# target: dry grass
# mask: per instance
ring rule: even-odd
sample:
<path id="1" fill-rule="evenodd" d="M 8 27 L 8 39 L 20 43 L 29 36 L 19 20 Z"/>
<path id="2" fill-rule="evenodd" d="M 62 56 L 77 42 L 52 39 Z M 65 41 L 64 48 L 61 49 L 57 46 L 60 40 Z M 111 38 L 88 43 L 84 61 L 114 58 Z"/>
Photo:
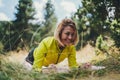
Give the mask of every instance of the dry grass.
<path id="1" fill-rule="evenodd" d="M 31 80 L 35 80 L 32 78 L 37 78 L 38 80 L 42 78 L 38 75 L 43 75 L 45 76 L 44 74 L 34 73 L 35 72 L 27 73 L 28 72 L 24 71 L 24 67 L 23 69 L 20 67 L 14 64 L 13 65 L 13 63 L 15 63 L 21 64 L 25 61 L 24 60 L 28 53 L 27 51 L 23 50 L 24 51 L 16 52 L 9 52 L 7 56 L 5 55 L 6 56 L 2 55 L 1 54 L 0 59 L 4 59 L 7 63 L 7 61 L 13 62 L 11 66 L 11 64 L 8 65 L 4 64 L 1 69 L 5 72 L 8 77 L 12 77 L 11 79 L 13 78 L 16 79 L 19 78 L 18 80 L 22 79 L 24 80 L 28 79 Z M 79 51 L 77 51 L 77 61 L 79 64 L 87 62 L 91 62 L 93 60 L 98 59 L 98 60 L 106 58 L 102 55 L 96 56 L 95 53 L 94 47 L 93 47 L 88 44 L 89 45 L 87 45 L 82 49 Z M 106 74 L 103 76 L 99 77 L 92 75 L 91 75 L 84 77 L 80 78 L 82 77 L 76 79 L 81 80 L 119 80 L 120 78 L 120 74 L 116 74 L 110 73 L 111 74 Z M 54 78 L 60 78 L 58 79 L 64 78 L 66 80 L 75 80 L 75 79 L 74 77 L 68 77 L 71 76 L 71 74 L 65 74 L 66 75 L 60 74 L 55 74 L 52 76 L 46 75 L 46 76 L 44 80 L 57 80 Z M 65 59 L 65 60 L 57 65 L 59 67 L 68 67 L 67 59 Z M 12 75 L 13 74 L 9 75 L 8 73 L 18 71 L 16 70 L 20 71 L 18 70 L 23 70 L 18 73 L 20 74 L 16 73 L 17 75 L 16 74 L 15 78 L 14 77 L 14 74 Z M 80 74 L 82 75 L 83 73 L 83 75 L 86 73 L 81 72 Z M 15 71 L 10 69 L 10 68 L 15 69 L 16 69 Z M 24 75 L 25 78 L 19 76 Z M 46 77 L 51 77 L 51 79 L 47 78 Z M 25 76 L 24 74 L 29 74 Z M 5 80 L 9 80 L 9 79 L 5 79 Z M 74 75 L 73 73 L 72 76 L 73 75 Z M 6 67 L 3 67 L 4 66 Z M 20 68 L 22 69 L 19 69 Z M 100 73 L 101 75 L 101 72 Z M 53 78 L 55 79 L 52 79 Z"/>
<path id="2" fill-rule="evenodd" d="M 77 63 L 79 64 L 83 63 L 90 62 L 93 60 L 97 60 L 98 59 L 99 60 L 103 58 L 104 60 L 105 56 L 103 55 L 96 56 L 95 51 L 93 46 L 92 48 L 92 46 L 88 44 L 89 45 L 87 45 L 82 49 L 78 51 L 77 51 L 76 55 Z M 16 62 L 21 64 L 22 63 L 24 62 L 26 55 L 27 57 L 28 52 L 25 50 L 24 50 L 17 52 L 15 51 L 9 52 L 7 56 L 5 56 L 6 58 L 5 59 L 9 61 L 13 62 L 17 63 Z M 68 67 L 68 62 L 66 58 L 64 61 L 56 65 L 59 67 Z"/>

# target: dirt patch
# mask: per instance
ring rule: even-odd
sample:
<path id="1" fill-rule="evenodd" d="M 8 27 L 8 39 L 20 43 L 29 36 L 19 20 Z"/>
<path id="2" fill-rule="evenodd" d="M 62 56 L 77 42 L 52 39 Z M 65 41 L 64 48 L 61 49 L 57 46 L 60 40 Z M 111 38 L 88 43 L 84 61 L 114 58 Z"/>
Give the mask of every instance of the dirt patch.
<path id="1" fill-rule="evenodd" d="M 88 44 L 89 45 L 87 45 L 82 49 L 79 51 L 77 51 L 77 56 L 76 56 L 78 64 L 79 63 L 83 63 L 90 62 L 96 55 L 95 54 L 95 50 L 93 46 L 92 48 L 92 46 Z"/>
<path id="2" fill-rule="evenodd" d="M 3 59 L 8 60 L 11 62 L 16 62 L 17 64 L 17 62 L 21 64 L 22 63 L 24 62 L 26 55 L 27 57 L 28 52 L 26 50 L 22 50 L 18 52 L 14 51 L 12 51 L 6 54 L 9 54 L 4 56 L 4 57 L 7 57 Z"/>

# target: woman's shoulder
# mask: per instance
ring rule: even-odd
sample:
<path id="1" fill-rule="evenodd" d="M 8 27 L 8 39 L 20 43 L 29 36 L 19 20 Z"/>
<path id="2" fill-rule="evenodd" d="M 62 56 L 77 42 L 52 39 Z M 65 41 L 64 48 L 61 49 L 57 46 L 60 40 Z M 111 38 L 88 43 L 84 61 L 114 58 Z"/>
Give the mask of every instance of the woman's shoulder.
<path id="1" fill-rule="evenodd" d="M 75 45 L 69 45 L 71 46 L 67 46 L 70 48 L 75 48 Z"/>
<path id="2" fill-rule="evenodd" d="M 49 37 L 44 38 L 42 42 L 47 45 L 52 45 L 56 43 L 56 41 L 54 37 L 51 36 Z"/>
<path id="3" fill-rule="evenodd" d="M 49 37 L 44 38 L 42 42 L 48 49 L 55 46 L 56 45 L 56 41 L 54 37 L 51 36 Z"/>
<path id="4" fill-rule="evenodd" d="M 67 46 L 67 49 L 71 50 L 75 49 L 75 46 L 73 45 L 69 45 L 71 46 Z"/>
<path id="5" fill-rule="evenodd" d="M 52 36 L 50 36 L 45 38 L 44 37 L 43 41 L 52 41 L 56 39 Z"/>

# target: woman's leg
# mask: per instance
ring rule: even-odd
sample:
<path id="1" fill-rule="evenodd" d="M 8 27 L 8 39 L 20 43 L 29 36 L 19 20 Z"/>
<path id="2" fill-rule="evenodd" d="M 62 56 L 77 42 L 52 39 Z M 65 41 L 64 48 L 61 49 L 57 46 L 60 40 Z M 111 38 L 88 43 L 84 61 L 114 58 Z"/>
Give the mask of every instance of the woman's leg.
<path id="1" fill-rule="evenodd" d="M 34 59 L 33 55 L 34 51 L 34 49 L 32 49 L 29 53 L 27 57 L 26 56 L 26 61 L 32 65 L 33 65 Z"/>

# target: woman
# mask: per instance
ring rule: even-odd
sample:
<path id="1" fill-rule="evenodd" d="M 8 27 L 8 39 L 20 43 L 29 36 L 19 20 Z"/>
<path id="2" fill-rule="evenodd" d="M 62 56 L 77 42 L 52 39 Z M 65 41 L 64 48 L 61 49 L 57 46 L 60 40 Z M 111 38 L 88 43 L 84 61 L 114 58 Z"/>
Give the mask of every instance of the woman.
<path id="1" fill-rule="evenodd" d="M 38 70 L 36 71 L 41 71 L 43 65 L 44 66 L 49 66 L 51 64 L 56 64 L 62 61 L 66 58 L 68 58 L 68 63 L 70 68 L 73 68 L 78 66 L 76 60 L 76 51 L 74 45 L 77 44 L 78 40 L 78 36 L 76 26 L 74 22 L 70 19 L 64 19 L 58 26 L 55 31 L 54 36 L 55 37 L 48 37 L 42 40 L 39 45 L 38 47 L 31 51 L 26 59 L 26 61 L 32 64 L 33 62 L 33 69 Z M 30 59 L 30 55 L 33 55 L 32 59 L 31 57 Z"/>

